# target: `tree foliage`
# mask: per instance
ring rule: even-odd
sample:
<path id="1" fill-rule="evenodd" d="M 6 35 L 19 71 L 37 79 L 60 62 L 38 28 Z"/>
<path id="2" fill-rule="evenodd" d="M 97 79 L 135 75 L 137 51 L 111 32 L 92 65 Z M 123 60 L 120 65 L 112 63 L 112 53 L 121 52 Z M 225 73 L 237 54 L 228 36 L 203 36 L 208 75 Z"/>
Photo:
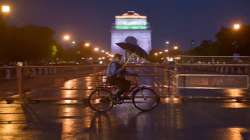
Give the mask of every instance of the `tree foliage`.
<path id="1" fill-rule="evenodd" d="M 59 53 L 59 51 L 63 51 L 62 50 L 59 45 L 58 45 L 54 39 L 54 34 L 53 30 L 47 27 L 43 27 L 32 25 L 20 27 L 7 26 L 3 21 L 0 21 L 0 61 L 4 62 L 23 61 L 32 62 L 36 62 L 47 61 L 55 59 Z"/>
<path id="2" fill-rule="evenodd" d="M 216 33 L 216 40 L 214 41 L 210 41 L 206 40 L 202 41 L 202 42 L 199 46 L 188 51 L 188 54 L 195 55 L 212 55 L 231 56 L 236 53 L 241 55 L 244 56 L 249 56 L 250 54 L 250 25 L 243 25 L 240 30 L 237 31 L 229 28 L 222 27 L 218 33 Z"/>

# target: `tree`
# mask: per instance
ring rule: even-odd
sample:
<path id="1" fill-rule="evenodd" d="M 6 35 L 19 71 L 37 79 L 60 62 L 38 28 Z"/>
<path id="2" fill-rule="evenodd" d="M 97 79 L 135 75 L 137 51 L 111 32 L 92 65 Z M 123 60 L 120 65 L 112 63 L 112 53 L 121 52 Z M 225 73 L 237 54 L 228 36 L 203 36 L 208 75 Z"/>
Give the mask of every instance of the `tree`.
<path id="1" fill-rule="evenodd" d="M 243 25 L 241 29 L 237 31 L 235 31 L 229 28 L 222 27 L 218 33 L 216 33 L 216 39 L 215 41 L 211 41 L 205 40 L 197 47 L 191 49 L 186 53 L 193 55 L 216 55 L 227 56 L 231 56 L 236 53 L 237 53 L 243 56 L 249 56 L 250 54 L 250 25 Z"/>
<path id="2" fill-rule="evenodd" d="M 192 49 L 188 51 L 188 54 L 195 55 L 209 56 L 210 55 L 219 55 L 218 43 L 217 45 L 216 43 L 211 41 L 212 40 L 203 40 L 201 44 L 199 46 Z"/>
<path id="3" fill-rule="evenodd" d="M 30 26 L 18 27 L 7 27 L 5 26 L 0 28 L 2 28 L 0 34 L 1 57 L 0 59 L 5 62 L 16 61 L 38 62 L 45 61 L 54 60 L 57 55 L 58 52 L 61 51 L 60 47 L 54 39 L 54 34 L 53 30 L 47 27 L 41 27 L 33 25 L 28 25 Z"/>

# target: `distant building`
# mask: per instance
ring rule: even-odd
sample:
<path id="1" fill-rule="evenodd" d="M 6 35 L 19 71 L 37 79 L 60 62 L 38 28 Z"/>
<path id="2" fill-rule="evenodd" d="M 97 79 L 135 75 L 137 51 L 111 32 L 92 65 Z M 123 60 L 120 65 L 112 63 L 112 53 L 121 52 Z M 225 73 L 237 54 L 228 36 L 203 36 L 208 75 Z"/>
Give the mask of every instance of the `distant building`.
<path id="1" fill-rule="evenodd" d="M 120 16 L 116 16 L 115 18 L 115 22 L 112 28 L 111 39 L 111 49 L 112 53 L 119 53 L 125 56 L 126 56 L 126 52 L 122 49 L 117 46 L 116 43 L 122 42 L 126 42 L 138 45 L 142 48 L 147 52 L 149 53 L 150 52 L 152 48 L 151 43 L 151 32 L 149 24 L 146 16 L 139 15 L 139 14 L 133 11 L 129 11 Z"/>

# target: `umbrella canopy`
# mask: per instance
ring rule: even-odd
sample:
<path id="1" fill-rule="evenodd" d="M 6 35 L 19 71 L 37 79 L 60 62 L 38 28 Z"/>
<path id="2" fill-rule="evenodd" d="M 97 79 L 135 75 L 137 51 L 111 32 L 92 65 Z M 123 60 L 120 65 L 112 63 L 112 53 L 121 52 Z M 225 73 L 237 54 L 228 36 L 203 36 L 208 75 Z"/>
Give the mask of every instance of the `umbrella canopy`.
<path id="1" fill-rule="evenodd" d="M 147 59 L 148 57 L 148 56 L 147 52 L 140 47 L 140 46 L 129 43 L 122 42 L 120 43 L 116 43 L 119 47 L 127 51 L 135 54 L 143 58 Z"/>

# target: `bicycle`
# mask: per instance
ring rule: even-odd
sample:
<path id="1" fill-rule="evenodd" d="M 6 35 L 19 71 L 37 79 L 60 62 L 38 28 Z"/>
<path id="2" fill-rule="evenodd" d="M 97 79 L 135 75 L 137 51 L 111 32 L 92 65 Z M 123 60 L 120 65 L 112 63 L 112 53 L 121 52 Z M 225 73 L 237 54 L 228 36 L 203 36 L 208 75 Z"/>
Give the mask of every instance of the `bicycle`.
<path id="1" fill-rule="evenodd" d="M 136 81 L 131 83 L 131 86 L 128 92 L 124 93 L 123 92 L 122 98 L 120 102 L 117 102 L 117 96 L 114 91 L 116 91 L 118 88 L 114 86 L 109 86 L 103 85 L 96 87 L 96 88 L 90 95 L 88 100 L 90 108 L 98 112 L 106 112 L 112 109 L 114 105 L 122 104 L 127 103 L 133 103 L 134 106 L 141 111 L 146 112 L 146 111 L 150 111 L 157 107 L 158 106 L 160 102 L 160 98 L 158 94 L 151 88 L 150 87 L 142 86 L 138 84 L 138 79 L 136 79 Z"/>

